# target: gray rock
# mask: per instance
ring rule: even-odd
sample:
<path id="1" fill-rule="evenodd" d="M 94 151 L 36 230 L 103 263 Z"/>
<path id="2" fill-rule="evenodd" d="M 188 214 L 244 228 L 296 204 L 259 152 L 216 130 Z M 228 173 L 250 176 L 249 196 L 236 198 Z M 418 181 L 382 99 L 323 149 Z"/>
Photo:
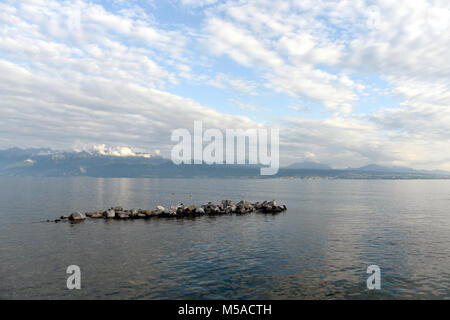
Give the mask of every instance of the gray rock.
<path id="1" fill-rule="evenodd" d="M 177 210 L 176 208 L 172 206 L 171 208 L 167 209 L 165 209 L 163 213 L 164 215 L 172 217 L 172 216 L 176 216 L 177 214 Z"/>
<path id="2" fill-rule="evenodd" d="M 205 210 L 201 207 L 197 208 L 195 210 L 196 215 L 197 214 L 201 214 L 201 215 L 205 214 Z"/>
<path id="3" fill-rule="evenodd" d="M 214 204 L 213 202 L 209 202 L 198 207 L 194 205 L 187 207 L 183 204 L 174 205 L 169 208 L 165 208 L 162 206 L 157 206 L 155 210 L 134 209 L 126 210 L 121 207 L 117 207 L 111 208 L 105 211 L 98 211 L 82 213 L 78 212 L 73 213 L 69 216 L 63 216 L 53 221 L 58 222 L 64 219 L 77 220 L 83 220 L 87 217 L 96 218 L 100 218 L 104 217 L 109 219 L 113 218 L 120 219 L 134 218 L 135 219 L 159 216 L 170 217 L 182 217 L 196 215 L 205 215 L 240 214 L 247 214 L 256 211 L 267 213 L 279 213 L 287 210 L 286 205 L 278 205 L 275 200 L 270 201 L 258 202 L 253 203 L 247 200 L 242 200 L 237 203 L 231 200 L 222 200 L 220 204 Z"/>
<path id="4" fill-rule="evenodd" d="M 141 211 L 141 210 L 132 209 L 129 213 L 129 216 L 133 218 L 137 217 Z"/>
<path id="5" fill-rule="evenodd" d="M 154 215 L 152 210 L 144 210 L 144 211 L 143 213 L 139 213 L 139 215 L 143 214 L 147 217 L 150 217 Z"/>
<path id="6" fill-rule="evenodd" d="M 106 211 L 102 214 L 106 217 L 105 218 L 109 219 L 111 218 L 115 218 L 115 211 L 112 209 L 110 209 Z"/>
<path id="7" fill-rule="evenodd" d="M 130 218 L 129 214 L 125 212 L 122 212 L 118 214 L 118 217 L 117 214 L 116 213 L 116 217 L 117 217 L 120 219 L 126 219 Z"/>
<path id="8" fill-rule="evenodd" d="M 163 214 L 164 212 L 164 210 L 156 209 L 157 210 L 153 210 L 150 216 L 159 216 Z"/>
<path id="9" fill-rule="evenodd" d="M 245 209 L 249 209 L 253 207 L 253 206 L 250 201 L 244 200 L 243 203 Z"/>
<path id="10" fill-rule="evenodd" d="M 225 209 L 236 204 L 235 203 L 233 200 L 222 200 L 222 202 L 221 202 L 224 209 Z"/>
<path id="11" fill-rule="evenodd" d="M 92 218 L 98 219 L 99 218 L 103 218 L 103 215 L 101 211 L 96 211 L 98 212 L 94 212 L 91 217 Z"/>
<path id="12" fill-rule="evenodd" d="M 78 212 L 74 212 L 76 213 L 72 213 L 69 217 L 70 220 L 75 221 L 79 221 L 84 220 L 86 219 L 86 215 L 84 213 Z"/>

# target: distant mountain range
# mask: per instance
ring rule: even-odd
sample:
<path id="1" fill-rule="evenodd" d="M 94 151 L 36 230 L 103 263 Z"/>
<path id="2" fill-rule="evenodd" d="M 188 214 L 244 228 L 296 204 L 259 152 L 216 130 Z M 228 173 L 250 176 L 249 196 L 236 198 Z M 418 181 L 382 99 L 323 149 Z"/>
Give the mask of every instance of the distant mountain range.
<path id="1" fill-rule="evenodd" d="M 0 150 L 0 176 L 25 176 L 58 177 L 83 176 L 98 177 L 156 177 L 165 178 L 188 177 L 232 177 L 265 178 L 275 177 L 282 178 L 301 178 L 312 179 L 316 178 L 329 179 L 434 179 L 439 178 L 450 179 L 450 173 L 439 171 L 422 171 L 401 167 L 385 167 L 373 164 L 358 168 L 334 169 L 327 165 L 314 162 L 308 162 L 296 163 L 280 169 L 276 176 L 260 176 L 259 166 L 251 165 L 174 165 L 171 160 L 158 156 L 150 156 L 146 154 L 136 154 L 132 156 L 118 156 L 89 151 L 71 152 L 64 151 L 60 152 L 48 148 L 30 149 L 11 148 L 6 150 Z"/>

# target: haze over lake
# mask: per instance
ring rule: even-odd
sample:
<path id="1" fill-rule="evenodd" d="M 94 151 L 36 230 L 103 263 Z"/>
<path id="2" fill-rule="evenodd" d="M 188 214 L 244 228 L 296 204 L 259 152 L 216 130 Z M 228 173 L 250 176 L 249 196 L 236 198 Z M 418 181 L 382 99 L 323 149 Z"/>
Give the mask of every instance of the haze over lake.
<path id="1" fill-rule="evenodd" d="M 311 299 L 450 298 L 450 218 L 448 210 L 450 203 L 450 180 L 302 180 L 262 179 L 189 179 L 72 178 L 0 177 L 0 299 L 166 299 Z M 132 208 L 153 208 L 160 204 L 164 206 L 181 203 L 198 205 L 223 199 L 259 201 L 275 199 L 288 207 L 287 212 L 276 215 L 256 213 L 239 216 L 204 216 L 193 219 L 157 219 L 121 221 L 89 220 L 74 224 L 69 222 L 53 223 L 42 222 L 75 211 L 97 210 L 116 205 Z M 66 286 L 66 268 L 73 264 L 81 266 L 82 290 L 68 290 Z M 366 268 L 373 263 L 381 268 L 381 290 L 369 291 L 366 286 Z"/>

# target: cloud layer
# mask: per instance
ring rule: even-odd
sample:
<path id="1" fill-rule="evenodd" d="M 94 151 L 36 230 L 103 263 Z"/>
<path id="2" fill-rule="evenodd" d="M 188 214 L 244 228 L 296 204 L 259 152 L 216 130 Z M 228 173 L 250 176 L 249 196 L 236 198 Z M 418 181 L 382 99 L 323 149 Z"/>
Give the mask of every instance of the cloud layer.
<path id="1" fill-rule="evenodd" d="M 192 128 L 194 120 L 202 120 L 207 127 L 245 129 L 271 125 L 280 127 L 282 163 L 306 160 L 320 161 L 337 167 L 356 166 L 374 162 L 387 165 L 404 165 L 427 169 L 450 169 L 450 37 L 450 6 L 448 1 L 366 1 L 362 0 L 306 1 L 181 1 L 166 8 L 158 8 L 158 4 L 145 8 L 133 1 L 124 6 L 119 3 L 114 6 L 98 1 L 8 1 L 0 2 L 0 148 L 12 146 L 70 148 L 81 145 L 101 144 L 127 146 L 153 153 L 157 150 L 168 157 L 171 148 L 170 133 L 175 128 Z M 182 16 L 177 22 L 164 18 L 175 12 Z M 227 110 L 224 100 L 238 107 Z"/>

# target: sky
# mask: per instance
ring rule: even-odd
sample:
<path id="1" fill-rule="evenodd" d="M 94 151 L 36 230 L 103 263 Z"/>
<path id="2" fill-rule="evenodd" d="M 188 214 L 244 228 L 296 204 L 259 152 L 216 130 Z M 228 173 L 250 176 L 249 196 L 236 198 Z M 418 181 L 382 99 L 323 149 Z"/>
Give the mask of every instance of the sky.
<path id="1" fill-rule="evenodd" d="M 61 150 L 77 150 L 97 146 L 122 147 L 168 157 L 174 144 L 170 139 L 172 130 L 179 128 L 193 129 L 194 121 L 202 121 L 205 128 L 231 129 L 280 128 L 280 161 L 282 165 L 305 161 L 321 162 L 336 168 L 356 167 L 372 163 L 390 166 L 407 166 L 419 169 L 450 169 L 450 2 L 446 0 L 350 0 L 219 1 L 215 0 L 120 0 L 110 1 L 0 0 L 0 148 L 19 147 L 49 147 Z"/>

